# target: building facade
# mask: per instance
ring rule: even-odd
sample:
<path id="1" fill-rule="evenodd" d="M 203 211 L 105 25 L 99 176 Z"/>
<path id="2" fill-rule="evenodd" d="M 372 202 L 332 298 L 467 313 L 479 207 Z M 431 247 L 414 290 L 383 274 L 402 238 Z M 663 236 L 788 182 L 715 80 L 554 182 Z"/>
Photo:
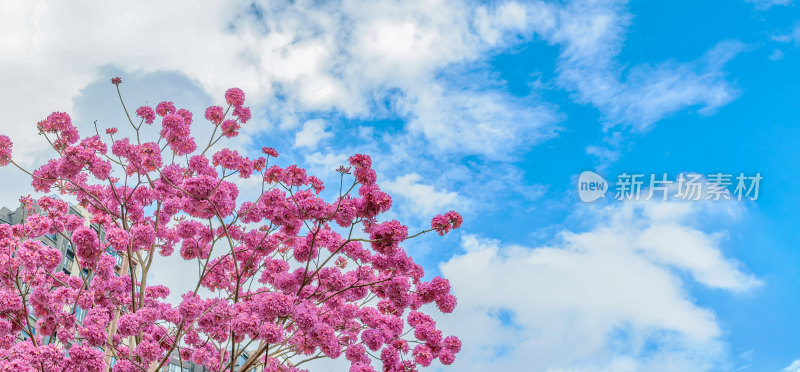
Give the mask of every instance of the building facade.
<path id="1" fill-rule="evenodd" d="M 62 260 L 56 268 L 56 272 L 61 271 L 68 275 L 85 278 L 90 273 L 85 269 L 81 269 L 75 259 L 74 249 L 67 238 L 59 234 L 49 234 L 36 239 L 49 246 L 59 249 L 62 255 Z M 22 204 L 14 210 L 4 207 L 0 207 L 0 223 L 14 225 L 23 223 L 27 216 L 26 207 Z M 91 214 L 80 206 L 70 204 L 69 213 L 83 218 L 85 225 L 93 228 L 97 232 L 101 242 L 104 237 L 104 230 L 99 226 L 91 223 Z M 129 261 L 124 258 L 124 253 L 120 253 L 108 248 L 107 253 L 115 258 L 115 270 L 117 275 L 129 274 Z M 76 320 L 79 324 L 83 322 L 88 310 L 76 306 L 75 313 Z M 111 367 L 115 362 L 115 358 L 107 352 L 107 361 Z M 29 314 L 31 324 L 35 324 L 37 319 L 31 310 Z M 114 319 L 109 327 L 115 328 L 119 314 L 115 314 Z M 133 274 L 136 274 L 137 263 L 134 258 L 131 262 L 133 263 Z M 24 332 L 19 335 L 19 340 L 24 340 L 29 337 Z M 37 330 L 33 329 L 29 331 L 35 334 Z"/>
<path id="2" fill-rule="evenodd" d="M 70 276 L 77 276 L 84 277 L 91 274 L 80 268 L 75 258 L 75 252 L 69 241 L 65 237 L 58 234 L 53 234 L 36 238 L 46 245 L 59 249 L 62 254 L 62 260 L 55 271 L 61 271 Z M 189 361 L 179 359 L 175 352 L 168 363 L 160 368 L 159 371 L 172 372 L 207 372 L 206 368 Z M 0 223 L 14 225 L 23 223 L 26 217 L 25 205 L 21 205 L 13 210 L 6 207 L 0 207 Z M 86 226 L 91 226 L 97 233 L 102 242 L 104 238 L 104 230 L 91 222 L 91 215 L 82 207 L 75 205 L 69 205 L 69 213 L 82 217 Z M 129 261 L 125 258 L 124 253 L 108 249 L 107 253 L 116 259 L 115 268 L 117 275 L 129 274 Z M 75 308 L 76 322 L 82 323 L 87 313 L 87 309 Z M 236 369 L 247 360 L 250 354 L 244 353 L 237 359 Z M 110 368 L 116 363 L 116 359 L 111 353 L 107 351 L 107 362 Z M 116 328 L 116 324 L 119 314 L 115 314 L 114 319 L 110 325 L 111 329 Z M 134 267 L 133 272 L 135 276 L 138 264 L 133 256 L 131 261 Z M 264 367 L 254 367 L 249 372 L 260 372 Z M 35 324 L 37 318 L 31 313 L 31 324 Z M 20 335 L 20 340 L 28 339 L 27 336 Z"/>

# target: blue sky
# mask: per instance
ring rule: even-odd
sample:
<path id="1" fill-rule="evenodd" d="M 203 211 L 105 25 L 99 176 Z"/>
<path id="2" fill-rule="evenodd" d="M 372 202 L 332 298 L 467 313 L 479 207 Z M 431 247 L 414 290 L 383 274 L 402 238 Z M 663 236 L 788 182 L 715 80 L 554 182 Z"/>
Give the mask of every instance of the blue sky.
<path id="1" fill-rule="evenodd" d="M 481 2 L 445 0 L 410 2 L 186 2 L 115 5 L 82 3 L 69 8 L 43 2 L 10 2 L 1 9 L 0 67 L 0 130 L 13 138 L 21 161 L 32 166 L 49 156 L 32 126 L 51 111 L 68 111 L 87 129 L 92 121 L 112 127 L 122 119 L 109 78 L 121 75 L 129 107 L 168 99 L 199 114 L 206 106 L 219 103 L 226 88 L 243 87 L 256 115 L 232 147 L 255 154 L 262 145 L 276 147 L 284 164 L 299 163 L 328 181 L 335 180 L 334 168 L 356 151 L 372 154 L 382 186 L 395 197 L 391 215 L 420 230 L 433 215 L 453 208 L 464 213 L 462 230 L 442 238 L 427 235 L 406 245 L 430 275 L 448 276 L 461 303 L 454 314 L 437 318 L 447 330 L 463 336 L 465 347 L 452 370 L 621 371 L 800 371 L 800 317 L 800 255 L 797 250 L 800 197 L 793 187 L 800 168 L 794 158 L 800 133 L 800 3 L 789 0 L 717 1 L 649 1 Z M 578 173 L 594 169 L 612 182 L 619 173 L 762 173 L 759 199 L 751 202 L 620 202 L 608 198 L 589 204 L 580 202 L 575 188 Z M 4 205 L 28 190 L 15 178 L 2 188 Z M 179 278 L 164 270 L 155 278 L 179 286 Z M 316 365 L 319 370 L 338 370 L 336 363 Z M 196 127 L 196 135 L 207 134 L 208 128 Z"/>

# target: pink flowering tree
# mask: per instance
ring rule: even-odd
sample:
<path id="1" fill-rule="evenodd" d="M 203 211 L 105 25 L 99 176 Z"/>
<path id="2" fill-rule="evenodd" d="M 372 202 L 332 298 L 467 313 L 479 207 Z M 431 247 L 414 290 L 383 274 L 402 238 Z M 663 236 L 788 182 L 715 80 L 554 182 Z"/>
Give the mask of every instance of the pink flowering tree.
<path id="1" fill-rule="evenodd" d="M 368 155 L 353 155 L 338 171 L 341 175 L 338 195 L 327 201 L 319 197 L 324 182 L 294 164 L 284 168 L 269 163 L 279 155 L 273 148 L 263 148 L 264 156 L 253 159 L 217 144 L 235 136 L 251 117 L 243 92 L 235 87 L 225 93 L 226 108 L 214 105 L 205 111 L 206 122 L 196 123 L 192 113 L 169 102 L 137 108 L 132 117 L 124 107 L 130 138 L 119 138 L 118 128 L 99 129 L 97 124 L 88 136 L 81 136 L 66 113 L 55 112 L 38 124 L 38 130 L 58 155 L 30 173 L 13 160 L 10 138 L 0 135 L 0 165 L 13 165 L 28 174 L 37 192 L 66 194 L 89 212 L 90 220 L 69 213 L 69 205 L 58 197 L 26 198 L 26 218 L 20 225 L 0 225 L 0 371 L 153 371 L 174 360 L 196 363 L 214 371 L 249 371 L 257 366 L 267 371 L 300 371 L 306 362 L 319 358 L 347 358 L 351 371 L 412 371 L 438 360 L 448 366 L 462 346 L 458 338 L 443 334 L 423 308 L 451 313 L 457 302 L 446 279 L 423 280 L 423 270 L 400 245 L 405 240 L 435 230 L 440 236 L 461 225 L 461 217 L 453 211 L 432 218 L 430 229 L 410 235 L 407 226 L 395 220 L 383 221 L 379 216 L 391 208 L 392 198 L 380 189 Z M 166 302 L 171 289 L 148 281 L 148 273 L 165 257 L 174 255 L 197 264 L 197 273 L 184 273 L 194 289 L 182 294 L 178 305 Z M 81 269 L 78 276 L 56 271 L 62 259 L 61 250 L 42 244 L 40 237 L 54 234 L 67 240 Z M 241 202 L 233 177 L 258 179 L 262 191 L 252 200 Z M 191 134 L 193 125 L 214 128 L 210 138 L 199 143 Z M 89 309 L 82 321 L 75 318 L 78 309 Z M 149 130 L 156 141 L 142 141 Z M 114 79 L 118 95 L 121 79 Z M 114 256 L 122 257 L 121 270 Z"/>

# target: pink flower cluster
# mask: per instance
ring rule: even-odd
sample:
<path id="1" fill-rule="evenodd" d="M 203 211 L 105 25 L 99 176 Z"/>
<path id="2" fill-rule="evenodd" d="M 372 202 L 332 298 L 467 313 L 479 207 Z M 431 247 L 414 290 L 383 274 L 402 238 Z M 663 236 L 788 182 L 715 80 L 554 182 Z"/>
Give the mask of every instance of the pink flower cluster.
<path id="1" fill-rule="evenodd" d="M 12 143 L 9 137 L 4 135 L 0 135 L 0 166 L 8 165 L 11 161 L 12 155 Z"/>
<path id="2" fill-rule="evenodd" d="M 226 102 L 230 105 L 237 107 L 243 106 L 245 99 L 245 93 L 241 89 L 237 88 L 231 88 L 226 91 L 225 96 Z"/>
<path id="3" fill-rule="evenodd" d="M 45 119 L 37 124 L 40 133 L 47 134 L 51 134 L 55 136 L 55 140 L 53 142 L 53 146 L 58 152 L 69 146 L 79 141 L 79 135 L 77 129 L 72 123 L 70 116 L 68 114 L 61 112 L 54 112 Z"/>
<path id="4" fill-rule="evenodd" d="M 453 229 L 459 229 L 463 221 L 461 215 L 454 211 L 450 211 L 442 215 L 438 215 L 433 218 L 431 222 L 431 228 L 436 231 L 440 235 L 444 235 Z"/>
<path id="5" fill-rule="evenodd" d="M 165 117 L 170 114 L 178 112 L 176 110 L 176 108 L 172 101 L 162 101 L 156 106 L 155 113 L 162 117 Z"/>
<path id="6" fill-rule="evenodd" d="M 351 371 L 409 371 L 435 363 L 452 364 L 462 345 L 456 336 L 445 335 L 423 306 L 432 303 L 443 313 L 452 313 L 457 303 L 447 280 L 438 276 L 426 282 L 423 268 L 401 247 L 410 236 L 408 227 L 396 220 L 383 221 L 380 216 L 392 207 L 392 198 L 380 189 L 370 156 L 360 154 L 350 157 L 353 187 L 343 195 L 324 200 L 324 182 L 297 165 L 268 167 L 267 160 L 278 156 L 276 149 L 264 147 L 266 157 L 250 158 L 230 149 L 199 149 L 191 133 L 192 113 L 163 101 L 153 109 L 144 105 L 135 111 L 144 124 L 162 118 L 159 141 L 140 142 L 141 123 L 132 126 L 136 137 L 113 139 L 109 147 L 97 136 L 81 138 L 66 113 L 54 113 L 38 126 L 60 155 L 34 171 L 33 184 L 36 190 L 69 193 L 89 212 L 92 227 L 81 217 L 71 214 L 67 203 L 49 196 L 30 203 L 30 214 L 21 225 L 0 225 L 0 370 L 34 370 L 105 371 L 114 357 L 113 372 L 153 370 L 176 355 L 216 371 L 228 370 L 246 350 L 250 356 L 240 370 L 261 366 L 267 371 L 301 371 L 296 365 L 317 355 L 349 360 Z M 170 289 L 151 283 L 150 263 L 175 252 L 198 267 L 197 289 L 184 293 L 176 306 L 166 301 Z M 242 90 L 232 87 L 224 96 L 236 119 L 226 119 L 226 110 L 219 106 L 208 107 L 204 116 L 218 126 L 208 144 L 235 136 L 250 117 Z M 61 252 L 38 241 L 44 235 L 64 237 L 73 248 L 81 272 L 70 277 L 60 269 Z M 239 202 L 239 187 L 227 178 L 235 174 L 259 183 L 262 191 L 253 200 Z M 434 217 L 430 230 L 443 234 L 461 226 L 462 217 L 453 211 Z M 0 166 L 11 162 L 11 140 L 0 135 Z M 361 229 L 370 239 L 355 237 L 354 230 Z M 201 287 L 213 291 L 213 296 L 201 296 Z M 81 320 L 76 314 L 89 310 Z"/>
<path id="7" fill-rule="evenodd" d="M 143 119 L 143 121 L 147 124 L 151 124 L 153 123 L 155 119 L 156 113 L 151 107 L 145 106 L 140 106 L 136 111 L 137 116 L 138 116 Z M 162 107 L 162 112 L 165 112 Z"/>
<path id="8" fill-rule="evenodd" d="M 180 156 L 190 154 L 196 150 L 197 146 L 194 140 L 190 135 L 190 126 L 192 122 L 192 115 L 188 110 L 182 109 L 175 113 L 168 114 L 163 118 L 162 123 L 161 137 L 166 139 L 170 147 L 176 155 Z"/>

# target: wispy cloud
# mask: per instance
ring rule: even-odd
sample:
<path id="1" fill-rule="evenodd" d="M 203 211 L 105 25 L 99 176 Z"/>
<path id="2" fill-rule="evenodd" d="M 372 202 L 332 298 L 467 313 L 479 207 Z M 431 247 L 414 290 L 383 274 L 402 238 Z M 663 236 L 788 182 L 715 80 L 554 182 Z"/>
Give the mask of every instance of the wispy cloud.
<path id="1" fill-rule="evenodd" d="M 745 0 L 750 3 L 753 3 L 757 10 L 767 10 L 775 6 L 784 6 L 791 5 L 795 0 Z"/>
<path id="2" fill-rule="evenodd" d="M 798 22 L 788 31 L 780 32 L 773 36 L 772 35 L 772 40 L 781 43 L 792 43 L 796 44 L 800 43 L 800 22 Z"/>
<path id="3" fill-rule="evenodd" d="M 555 124 L 561 120 L 561 115 L 554 109 L 545 105 L 530 105 L 510 95 L 497 92 L 450 91 L 435 84 L 428 87 L 418 95 L 414 101 L 405 106 L 411 118 L 407 126 L 411 132 L 420 134 L 437 149 L 449 153 L 474 154 L 484 155 L 493 158 L 501 157 L 524 145 L 533 145 L 555 136 L 557 131 Z"/>
<path id="4" fill-rule="evenodd" d="M 624 42 L 624 35 L 632 17 L 623 6 L 624 2 L 610 1 L 573 1 L 559 12 L 559 24 L 549 34 L 549 38 L 563 47 L 558 64 L 559 82 L 564 88 L 573 91 L 576 100 L 594 105 L 604 114 L 607 128 L 619 125 L 628 126 L 637 131 L 644 131 L 669 114 L 688 107 L 700 107 L 702 112 L 710 112 L 736 98 L 738 92 L 725 78 L 723 65 L 743 49 L 743 44 L 732 41 L 721 42 L 696 61 L 684 63 L 670 61 L 653 64 L 641 64 L 628 67 L 617 59 Z"/>

